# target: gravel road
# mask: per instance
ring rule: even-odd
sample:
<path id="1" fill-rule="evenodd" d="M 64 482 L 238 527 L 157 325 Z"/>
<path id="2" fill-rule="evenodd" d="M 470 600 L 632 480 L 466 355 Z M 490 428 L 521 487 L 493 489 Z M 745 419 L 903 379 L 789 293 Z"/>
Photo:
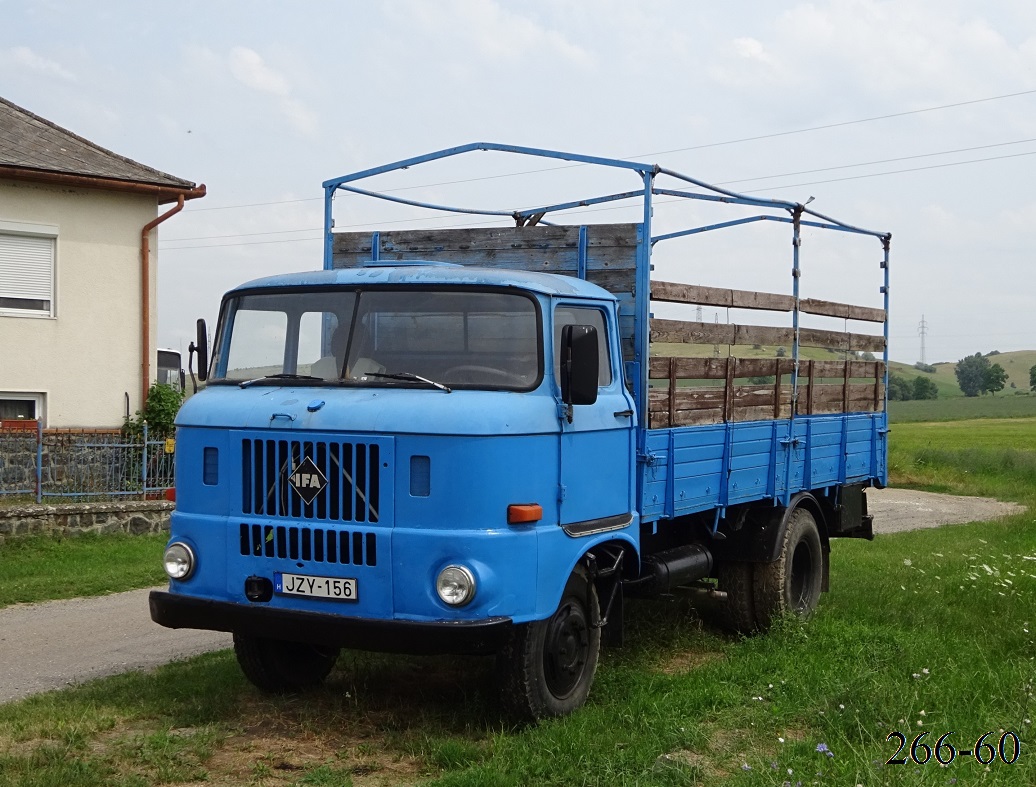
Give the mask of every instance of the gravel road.
<path id="1" fill-rule="evenodd" d="M 173 660 L 232 646 L 229 633 L 165 629 L 150 621 L 147 599 L 149 588 L 99 597 L 0 608 L 0 703 L 126 671 L 150 669 Z M 874 531 L 879 534 L 998 518 L 1025 510 L 1020 505 L 983 498 L 960 497 L 896 489 L 868 491 L 868 510 L 874 517 Z"/>

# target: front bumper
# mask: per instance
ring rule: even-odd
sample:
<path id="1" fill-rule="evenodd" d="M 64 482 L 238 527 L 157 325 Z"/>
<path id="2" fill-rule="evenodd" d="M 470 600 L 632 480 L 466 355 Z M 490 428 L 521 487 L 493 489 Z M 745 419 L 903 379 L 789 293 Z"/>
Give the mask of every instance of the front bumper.
<path id="1" fill-rule="evenodd" d="M 418 621 L 378 620 L 273 608 L 259 604 L 243 604 L 191 597 L 160 591 L 152 591 L 149 600 L 151 619 L 168 628 L 186 628 L 233 632 L 245 635 L 342 647 L 361 650 L 415 654 L 489 654 L 497 651 L 505 644 L 514 626 L 510 617 L 496 617 L 474 621 Z"/>

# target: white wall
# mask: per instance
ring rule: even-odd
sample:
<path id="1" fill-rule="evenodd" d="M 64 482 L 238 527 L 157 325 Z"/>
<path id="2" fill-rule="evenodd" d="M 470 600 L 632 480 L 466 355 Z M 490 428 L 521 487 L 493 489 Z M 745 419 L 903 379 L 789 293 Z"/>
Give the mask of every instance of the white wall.
<path id="1" fill-rule="evenodd" d="M 6 180 L 0 180 L 0 222 L 35 223 L 57 227 L 54 317 L 0 316 L 0 392 L 42 392 L 46 398 L 45 425 L 49 427 L 120 427 L 126 410 L 125 393 L 129 394 L 130 415 L 141 407 L 141 297 L 140 233 L 143 226 L 156 217 L 158 209 L 156 197 Z M 157 316 L 155 293 L 156 283 L 155 236 L 151 239 L 151 366 L 154 379 Z"/>

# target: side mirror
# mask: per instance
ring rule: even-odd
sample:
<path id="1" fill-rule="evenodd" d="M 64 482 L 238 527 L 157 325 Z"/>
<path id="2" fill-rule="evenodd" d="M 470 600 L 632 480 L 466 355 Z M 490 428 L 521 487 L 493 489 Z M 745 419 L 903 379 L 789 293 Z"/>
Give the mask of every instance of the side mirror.
<path id="1" fill-rule="evenodd" d="M 188 348 L 189 353 L 188 368 L 191 372 L 192 380 L 195 394 L 197 391 L 197 385 L 194 381 L 195 374 L 192 368 L 192 362 L 194 354 L 197 353 L 198 357 L 198 367 L 197 378 L 202 381 L 207 380 L 208 355 L 206 323 L 204 319 L 198 319 L 196 329 L 196 342 L 191 342 Z"/>
<path id="2" fill-rule="evenodd" d="M 599 373 L 599 360 L 598 337 L 596 328 L 590 325 L 566 325 L 562 327 L 561 346 L 561 378 L 560 382 L 563 402 L 568 405 L 586 405 L 593 404 L 597 401 Z"/>

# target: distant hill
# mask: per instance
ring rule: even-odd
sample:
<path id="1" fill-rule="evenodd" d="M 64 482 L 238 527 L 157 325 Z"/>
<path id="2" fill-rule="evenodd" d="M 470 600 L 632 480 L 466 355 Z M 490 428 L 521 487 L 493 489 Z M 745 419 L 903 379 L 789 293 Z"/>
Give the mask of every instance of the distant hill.
<path id="1" fill-rule="evenodd" d="M 1030 390 L 1029 381 L 1029 369 L 1036 364 L 1036 350 L 1001 353 L 989 357 L 990 362 L 1000 364 L 1008 374 L 1008 381 L 1004 390 L 996 395 L 1009 395 L 1017 391 L 1026 392 Z M 934 374 L 922 372 L 911 365 L 897 362 L 890 362 L 890 371 L 909 378 L 924 375 L 933 380 L 938 387 L 940 397 L 963 396 L 957 383 L 955 372 L 956 361 L 933 364 L 936 370 Z"/>

